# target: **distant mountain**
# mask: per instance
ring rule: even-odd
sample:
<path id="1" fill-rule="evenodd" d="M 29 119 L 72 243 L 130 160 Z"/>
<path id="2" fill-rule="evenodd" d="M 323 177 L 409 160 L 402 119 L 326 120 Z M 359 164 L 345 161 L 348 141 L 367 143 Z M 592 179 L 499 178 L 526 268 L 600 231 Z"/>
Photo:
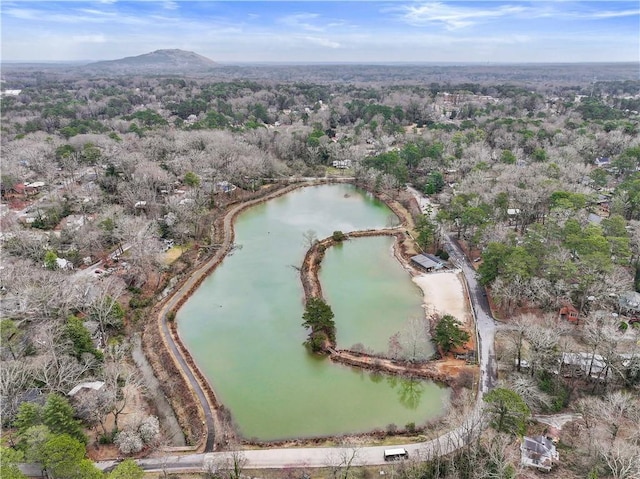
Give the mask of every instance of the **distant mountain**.
<path id="1" fill-rule="evenodd" d="M 208 71 L 218 66 L 216 62 L 193 52 L 176 49 L 164 49 L 137 56 L 123 58 L 116 60 L 95 62 L 81 67 L 81 70 L 92 73 L 111 74 L 172 74 L 191 73 Z"/>

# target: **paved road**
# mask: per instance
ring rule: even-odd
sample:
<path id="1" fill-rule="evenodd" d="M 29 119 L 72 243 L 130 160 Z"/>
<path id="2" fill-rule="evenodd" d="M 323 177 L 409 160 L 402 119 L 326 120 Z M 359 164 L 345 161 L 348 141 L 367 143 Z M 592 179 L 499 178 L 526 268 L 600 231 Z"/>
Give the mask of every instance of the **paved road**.
<path id="1" fill-rule="evenodd" d="M 294 448 L 247 450 L 239 453 L 225 452 L 219 452 L 143 459 L 136 461 L 147 471 L 200 471 L 212 464 L 224 464 L 233 454 L 237 454 L 245 460 L 245 469 L 258 469 L 296 467 L 323 467 L 340 465 L 347 458 L 353 457 L 352 465 L 357 466 L 385 464 L 383 451 L 390 446 L 355 447 L 342 447 Z M 409 457 L 427 459 L 437 454 L 447 454 L 464 445 L 467 434 L 462 434 L 462 429 L 452 431 L 431 441 L 393 447 L 403 447 L 409 452 Z M 114 461 L 107 461 L 97 464 L 102 469 L 109 469 L 115 465 Z"/>
<path id="2" fill-rule="evenodd" d="M 450 235 L 445 235 L 445 249 L 449 253 L 451 261 L 462 270 L 466 281 L 470 301 L 475 318 L 480 343 L 479 352 L 479 358 L 481 374 L 481 385 L 480 390 L 482 394 L 486 393 L 496 386 L 497 378 L 497 364 L 494 345 L 496 327 L 486 295 L 486 289 L 477 281 L 476 272 L 455 239 Z"/>
<path id="3" fill-rule="evenodd" d="M 450 257 L 450 261 L 462 271 L 466 282 L 480 343 L 478 351 L 481 377 L 479 401 L 482 395 L 496 386 L 497 378 L 497 364 L 494 345 L 496 326 L 486 295 L 486 289 L 478 283 L 475 270 L 458 243 L 452 235 L 444 235 L 445 249 Z M 408 191 L 414 196 L 421 208 L 431 204 L 428 199 L 416 189 L 408 186 Z"/>
<path id="4" fill-rule="evenodd" d="M 429 212 L 432 219 L 436 217 L 437 211 L 437 205 L 431 202 L 427 197 L 423 195 L 417 190 L 411 186 L 407 186 L 408 192 L 412 194 L 416 200 L 419 206 L 422 213 L 425 214 Z"/>

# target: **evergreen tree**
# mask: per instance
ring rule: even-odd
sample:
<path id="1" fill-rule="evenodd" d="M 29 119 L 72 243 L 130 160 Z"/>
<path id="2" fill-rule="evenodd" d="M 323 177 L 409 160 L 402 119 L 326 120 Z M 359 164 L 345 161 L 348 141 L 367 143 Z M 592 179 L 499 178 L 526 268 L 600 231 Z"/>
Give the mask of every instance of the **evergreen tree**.
<path id="1" fill-rule="evenodd" d="M 504 432 L 516 435 L 523 435 L 526 429 L 526 421 L 530 414 L 530 410 L 522 398 L 515 392 L 509 389 L 503 388 L 497 388 L 484 395 L 483 400 L 487 405 L 488 410 L 492 417 L 491 426 L 499 432 Z"/>
<path id="2" fill-rule="evenodd" d="M 456 318 L 451 315 L 444 315 L 436 325 L 433 339 L 436 344 L 443 355 L 448 353 L 453 349 L 464 345 L 469 339 L 469 334 L 462 329 Z"/>
<path id="3" fill-rule="evenodd" d="M 21 452 L 4 446 L 0 446 L 0 478 L 5 479 L 26 479 L 26 476 L 18 469 L 17 464 L 23 461 L 23 456 Z"/>
<path id="4" fill-rule="evenodd" d="M 30 427 L 42 424 L 42 407 L 37 404 L 26 402 L 20 404 L 13 424 L 17 429 L 20 436 Z"/>
<path id="5" fill-rule="evenodd" d="M 303 318 L 303 326 L 311 329 L 308 339 L 304 344 L 311 348 L 313 352 L 318 352 L 324 349 L 326 341 L 332 344 L 335 342 L 335 322 L 333 321 L 334 315 L 329 305 L 322 298 L 310 298 L 307 302 Z"/>
<path id="6" fill-rule="evenodd" d="M 100 359 L 102 358 L 102 354 L 94 346 L 91 335 L 84 325 L 82 320 L 75 316 L 70 316 L 67 321 L 65 327 L 65 334 L 72 344 L 73 350 L 73 355 L 78 359 L 80 359 L 84 353 L 90 353 Z"/>
<path id="7" fill-rule="evenodd" d="M 86 450 L 84 444 L 67 434 L 53 435 L 43 446 L 42 451 L 41 461 L 44 468 L 55 476 L 61 476 L 71 465 L 79 463 L 84 457 Z"/>
<path id="8" fill-rule="evenodd" d="M 43 409 L 43 423 L 55 434 L 67 434 L 71 437 L 83 443 L 87 441 L 83 433 L 81 427 L 80 422 L 74 419 L 74 410 L 66 399 L 56 394 L 50 394 Z"/>

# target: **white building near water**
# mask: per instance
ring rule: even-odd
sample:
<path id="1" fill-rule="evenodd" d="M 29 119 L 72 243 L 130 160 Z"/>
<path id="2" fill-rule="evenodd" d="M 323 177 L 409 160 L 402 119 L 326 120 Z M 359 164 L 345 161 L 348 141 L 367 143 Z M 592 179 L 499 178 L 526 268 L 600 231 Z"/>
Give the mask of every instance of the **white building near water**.
<path id="1" fill-rule="evenodd" d="M 348 169 L 352 167 L 352 161 L 350 160 L 336 160 L 332 162 L 332 166 L 335 168 L 340 169 Z"/>

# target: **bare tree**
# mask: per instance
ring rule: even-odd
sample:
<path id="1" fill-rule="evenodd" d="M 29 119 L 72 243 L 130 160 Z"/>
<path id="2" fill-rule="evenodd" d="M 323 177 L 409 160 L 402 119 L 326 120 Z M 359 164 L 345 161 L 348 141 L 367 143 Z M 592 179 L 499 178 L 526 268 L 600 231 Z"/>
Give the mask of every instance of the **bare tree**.
<path id="1" fill-rule="evenodd" d="M 629 443 L 619 442 L 613 445 L 602 444 L 600 450 L 600 456 L 614 479 L 634 479 L 640 477 L 640 448 Z"/>
<path id="2" fill-rule="evenodd" d="M 122 285 L 117 282 L 112 278 L 109 278 L 99 289 L 89 305 L 89 312 L 91 320 L 97 322 L 100 335 L 100 340 L 102 344 L 106 344 L 107 332 L 107 328 L 118 328 L 122 326 L 123 316 L 123 312 L 117 298 L 121 295 L 124 289 Z"/>
<path id="3" fill-rule="evenodd" d="M 558 354 L 556 348 L 561 335 L 558 324 L 549 318 L 544 322 L 531 325 L 526 332 L 526 337 L 529 348 L 529 353 L 530 373 L 532 377 L 538 372 L 543 371 L 550 371 L 555 366 Z"/>
<path id="4" fill-rule="evenodd" d="M 401 347 L 400 357 L 404 360 L 411 362 L 419 362 L 427 360 L 433 352 L 433 348 L 426 318 L 411 318 L 404 329 L 400 333 L 399 339 Z"/>
<path id="5" fill-rule="evenodd" d="M 248 462 L 244 453 L 235 446 L 231 451 L 222 453 L 215 453 L 206 458 L 203 466 L 203 470 L 206 476 L 213 479 L 241 479 L 243 471 Z"/>
<path id="6" fill-rule="evenodd" d="M 142 381 L 137 371 L 129 363 L 127 359 L 128 351 L 128 344 L 108 345 L 105 355 L 104 377 L 105 385 L 103 394 L 106 398 L 106 404 L 107 408 L 114 418 L 114 429 L 118 430 L 120 416 L 131 402 L 131 400 L 142 387 Z"/>
<path id="7" fill-rule="evenodd" d="M 331 475 L 335 479 L 349 479 L 353 477 L 353 467 L 359 455 L 360 447 L 354 444 L 347 443 L 342 445 L 338 451 L 330 455 L 327 460 Z"/>
<path id="8" fill-rule="evenodd" d="M 17 411 L 22 395 L 27 388 L 32 383 L 33 377 L 30 365 L 25 365 L 23 361 L 13 361 L 3 361 L 0 371 L 0 413 L 4 421 L 8 421 L 12 419 Z"/>
<path id="9" fill-rule="evenodd" d="M 531 377 L 519 375 L 515 375 L 509 378 L 509 388 L 518 394 L 532 411 L 543 410 L 550 407 L 552 403 L 552 398 L 546 393 L 539 389 L 535 380 Z"/>
<path id="10" fill-rule="evenodd" d="M 314 230 L 309 229 L 303 233 L 303 244 L 308 250 L 318 242 L 317 234 L 318 233 Z"/>
<path id="11" fill-rule="evenodd" d="M 516 370 L 520 373 L 522 362 L 522 355 L 525 344 L 526 332 L 536 318 L 531 315 L 526 314 L 516 317 L 509 325 L 510 327 L 507 333 L 507 336 L 514 352 L 516 365 Z"/>

